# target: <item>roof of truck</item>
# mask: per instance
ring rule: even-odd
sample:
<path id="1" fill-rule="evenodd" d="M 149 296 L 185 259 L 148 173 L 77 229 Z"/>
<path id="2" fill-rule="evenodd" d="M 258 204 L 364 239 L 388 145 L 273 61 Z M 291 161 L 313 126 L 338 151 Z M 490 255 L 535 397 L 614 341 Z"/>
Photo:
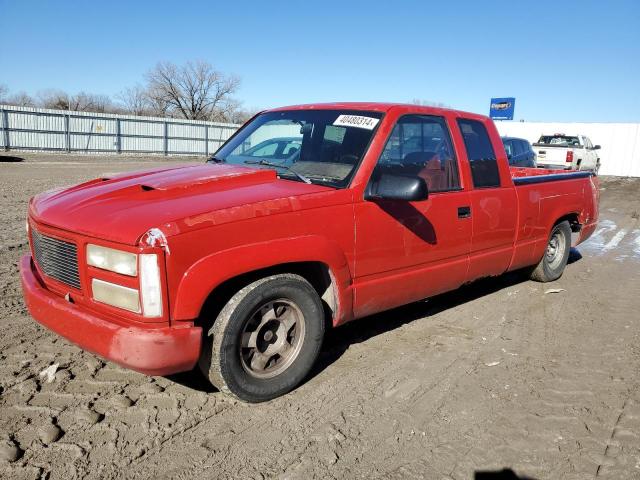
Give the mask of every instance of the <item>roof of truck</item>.
<path id="1" fill-rule="evenodd" d="M 369 111 L 386 112 L 393 108 L 405 108 L 414 111 L 419 111 L 429 113 L 453 112 L 469 116 L 484 116 L 468 112 L 447 108 L 431 106 L 402 103 L 380 102 L 335 102 L 333 103 L 318 103 L 304 104 L 280 107 L 266 110 L 267 111 L 304 110 L 310 109 L 327 110 L 356 110 Z"/>

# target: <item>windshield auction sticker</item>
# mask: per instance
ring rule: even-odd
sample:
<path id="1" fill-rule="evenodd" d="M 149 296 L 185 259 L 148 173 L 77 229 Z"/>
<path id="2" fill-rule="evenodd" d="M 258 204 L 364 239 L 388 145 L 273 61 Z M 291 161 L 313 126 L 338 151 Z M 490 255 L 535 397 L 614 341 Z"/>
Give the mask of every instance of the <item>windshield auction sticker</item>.
<path id="1" fill-rule="evenodd" d="M 338 126 L 352 127 L 361 128 L 369 130 L 373 130 L 379 121 L 379 119 L 370 117 L 354 115 L 339 115 L 337 119 L 334 121 L 333 125 Z"/>

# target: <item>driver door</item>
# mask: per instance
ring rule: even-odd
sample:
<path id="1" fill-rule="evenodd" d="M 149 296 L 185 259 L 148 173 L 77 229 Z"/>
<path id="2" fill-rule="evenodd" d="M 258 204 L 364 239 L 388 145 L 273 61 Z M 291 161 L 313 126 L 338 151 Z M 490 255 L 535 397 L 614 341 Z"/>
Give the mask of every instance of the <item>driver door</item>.
<path id="1" fill-rule="evenodd" d="M 399 119 L 390 136 L 374 170 L 371 181 L 381 174 L 392 175 L 419 176 L 425 179 L 429 192 L 428 199 L 413 202 L 393 200 L 363 201 L 355 205 L 356 240 L 355 247 L 354 314 L 359 317 L 408 303 L 456 288 L 465 281 L 468 267 L 471 238 L 470 197 L 460 185 L 458 160 L 454 151 L 447 122 L 444 117 L 427 115 L 406 115 Z"/>

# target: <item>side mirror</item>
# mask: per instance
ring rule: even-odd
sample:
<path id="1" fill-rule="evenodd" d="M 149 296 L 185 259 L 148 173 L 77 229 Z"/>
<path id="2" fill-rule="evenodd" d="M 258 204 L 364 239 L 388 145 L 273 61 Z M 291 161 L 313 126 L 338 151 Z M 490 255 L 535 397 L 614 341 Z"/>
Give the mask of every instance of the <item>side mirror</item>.
<path id="1" fill-rule="evenodd" d="M 594 148 L 592 149 L 596 150 L 601 149 L 601 146 L 600 145 L 596 145 L 592 147 Z"/>
<path id="2" fill-rule="evenodd" d="M 507 159 L 510 160 L 512 159 L 512 155 L 511 153 L 507 153 Z"/>
<path id="3" fill-rule="evenodd" d="M 382 174 L 376 179 L 371 181 L 368 186 L 365 195 L 365 200 L 387 200 L 410 201 L 421 201 L 428 199 L 428 190 L 426 182 L 423 178 L 416 176 L 409 176 L 389 174 Z"/>

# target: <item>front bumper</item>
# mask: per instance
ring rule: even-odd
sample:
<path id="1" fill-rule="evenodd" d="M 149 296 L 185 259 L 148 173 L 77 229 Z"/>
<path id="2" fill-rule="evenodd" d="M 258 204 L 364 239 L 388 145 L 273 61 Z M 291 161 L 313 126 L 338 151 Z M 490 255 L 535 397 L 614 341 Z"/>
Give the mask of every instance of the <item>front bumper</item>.
<path id="1" fill-rule="evenodd" d="M 169 327 L 142 327 L 121 325 L 101 318 L 71 303 L 47 290 L 36 270 L 30 255 L 25 255 L 20 262 L 21 282 L 26 305 L 30 313 L 39 323 L 84 349 L 122 366 L 149 375 L 164 375 L 191 370 L 195 365 L 200 354 L 202 331 L 200 327 L 189 326 Z"/>

